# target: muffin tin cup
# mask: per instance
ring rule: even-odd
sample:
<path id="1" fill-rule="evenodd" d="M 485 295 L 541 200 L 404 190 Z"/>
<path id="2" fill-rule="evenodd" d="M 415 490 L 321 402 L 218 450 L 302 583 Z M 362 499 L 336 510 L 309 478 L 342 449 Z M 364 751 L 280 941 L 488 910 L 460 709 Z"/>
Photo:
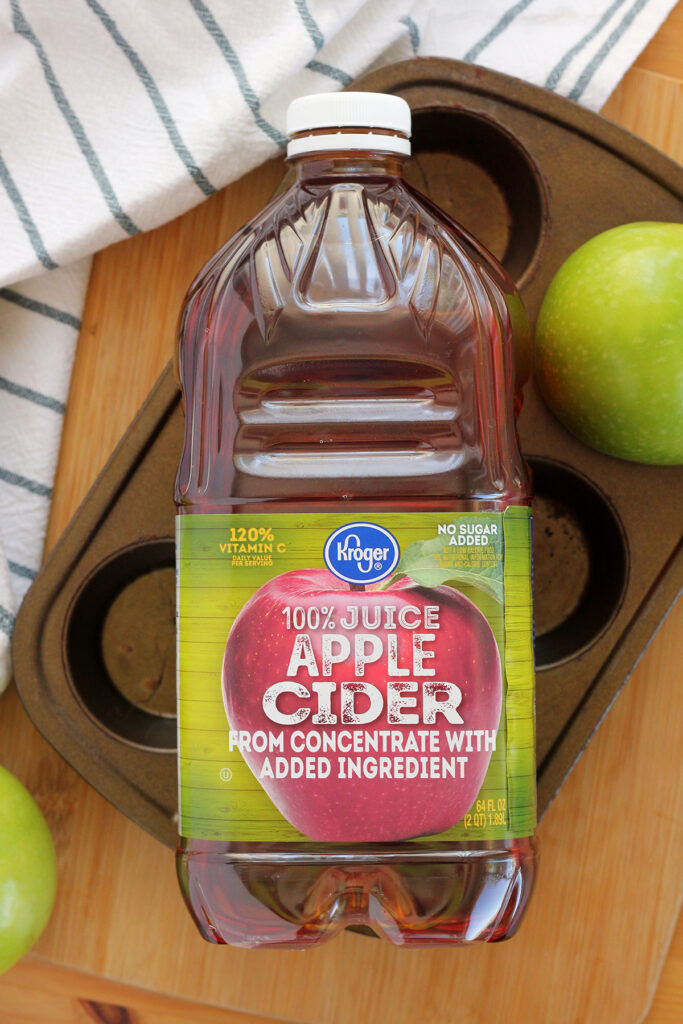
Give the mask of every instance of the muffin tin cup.
<path id="1" fill-rule="evenodd" d="M 548 200 L 545 183 L 539 167 L 518 139 L 490 116 L 465 110 L 432 106 L 413 109 L 412 149 L 413 157 L 406 168 L 406 180 L 466 227 L 474 237 L 493 253 L 520 287 L 534 271 L 541 257 L 548 218 Z"/>
<path id="2" fill-rule="evenodd" d="M 532 470 L 535 496 L 534 501 L 533 532 L 534 541 L 535 657 L 537 673 L 553 668 L 581 655 L 600 639 L 619 611 L 627 589 L 629 573 L 628 541 L 616 509 L 595 483 L 572 467 L 552 459 L 532 457 L 528 460 Z"/>
<path id="3" fill-rule="evenodd" d="M 13 649 L 16 680 L 26 710 L 47 739 L 97 790 L 168 846 L 176 843 L 176 786 L 174 692 L 173 484 L 184 432 L 180 399 L 169 365 L 36 580 L 18 614 Z M 414 110 L 413 158 L 406 177 L 492 249 L 518 283 L 533 320 L 553 273 L 570 252 L 597 232 L 630 220 L 683 220 L 683 176 L 675 164 L 621 129 L 553 94 L 478 67 L 445 60 L 416 59 L 375 71 L 353 87 L 402 95 Z M 627 678 L 680 588 L 683 568 L 677 513 L 683 503 L 682 470 L 635 465 L 594 452 L 572 437 L 548 411 L 531 382 L 520 421 L 522 447 L 533 470 L 536 493 L 534 527 L 539 813 L 544 811 Z"/>
<path id="4" fill-rule="evenodd" d="M 174 752 L 176 748 L 174 538 L 159 538 L 125 547 L 99 564 L 84 579 L 66 615 L 64 652 L 68 680 L 78 701 L 93 721 L 112 736 L 145 750 Z"/>

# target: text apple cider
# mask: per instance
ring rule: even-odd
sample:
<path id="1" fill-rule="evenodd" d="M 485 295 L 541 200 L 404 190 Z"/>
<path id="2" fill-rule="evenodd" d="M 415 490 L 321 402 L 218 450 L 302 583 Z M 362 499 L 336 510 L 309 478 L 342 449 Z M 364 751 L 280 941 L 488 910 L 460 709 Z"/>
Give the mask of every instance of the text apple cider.
<path id="1" fill-rule="evenodd" d="M 177 868 L 186 902 L 202 934 L 210 941 L 246 946 L 312 947 L 350 926 L 361 926 L 397 945 L 409 947 L 502 940 L 516 931 L 533 886 L 535 801 L 528 505 L 531 483 L 518 446 L 515 419 L 528 366 L 528 331 L 519 297 L 505 271 L 471 236 L 402 179 L 410 128 L 408 106 L 395 97 L 346 92 L 295 101 L 288 114 L 296 180 L 207 263 L 190 288 L 181 317 L 178 370 L 186 410 L 186 433 L 175 493 L 178 516 L 180 829 Z"/>

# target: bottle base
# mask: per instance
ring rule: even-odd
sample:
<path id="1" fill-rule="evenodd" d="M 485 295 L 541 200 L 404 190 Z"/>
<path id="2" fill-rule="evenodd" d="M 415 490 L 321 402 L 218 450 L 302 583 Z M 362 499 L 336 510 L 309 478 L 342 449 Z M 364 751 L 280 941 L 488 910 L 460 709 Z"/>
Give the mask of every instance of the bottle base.
<path id="1" fill-rule="evenodd" d="M 306 949 L 323 944 L 347 927 L 369 933 L 404 948 L 470 944 L 475 941 L 496 942 L 510 938 L 520 925 L 534 882 L 538 857 L 532 839 L 510 841 L 505 848 L 421 853 L 412 857 L 394 854 L 386 857 L 330 854 L 278 856 L 210 852 L 187 848 L 178 850 L 177 869 L 185 900 L 203 937 L 211 942 L 242 947 Z"/>

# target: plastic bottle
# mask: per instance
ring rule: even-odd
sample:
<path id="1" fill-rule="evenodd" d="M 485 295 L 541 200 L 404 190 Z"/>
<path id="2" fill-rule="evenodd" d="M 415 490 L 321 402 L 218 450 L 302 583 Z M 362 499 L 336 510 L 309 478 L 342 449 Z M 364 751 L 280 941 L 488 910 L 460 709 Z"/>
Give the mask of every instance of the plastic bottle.
<path id="1" fill-rule="evenodd" d="M 349 926 L 361 926 L 403 947 L 501 940 L 516 931 L 534 879 L 535 769 L 528 476 L 516 435 L 527 329 L 521 302 L 507 273 L 468 233 L 402 179 L 410 148 L 410 108 L 398 97 L 353 92 L 304 97 L 289 106 L 289 156 L 297 179 L 221 249 L 197 276 L 186 298 L 180 325 L 179 371 L 186 411 L 185 442 L 176 485 L 178 539 L 180 836 L 176 866 L 186 902 L 205 939 L 244 946 L 311 947 Z"/>

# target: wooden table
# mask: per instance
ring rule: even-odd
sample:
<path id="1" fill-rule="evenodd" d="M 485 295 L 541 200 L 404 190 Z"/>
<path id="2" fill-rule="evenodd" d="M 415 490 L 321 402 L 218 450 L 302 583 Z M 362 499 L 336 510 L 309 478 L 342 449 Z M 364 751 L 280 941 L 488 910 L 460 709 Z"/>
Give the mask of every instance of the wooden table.
<path id="1" fill-rule="evenodd" d="M 96 1021 L 144 1024 L 262 1024 L 281 1021 L 494 1024 L 507 1019 L 539 1024 L 631 1024 L 644 1018 L 654 995 L 649 1024 L 672 1024 L 683 1019 L 683 928 L 671 940 L 680 900 L 681 788 L 677 762 L 681 733 L 680 668 L 683 658 L 683 605 L 681 601 L 665 623 L 539 829 L 543 861 L 537 892 L 519 936 L 512 943 L 463 951 L 431 951 L 409 954 L 349 933 L 313 954 L 260 953 L 207 946 L 199 939 L 182 905 L 169 852 L 118 813 L 82 781 L 45 743 L 27 719 L 12 688 L 0 703 L 1 760 L 30 787 L 49 819 L 60 859 L 60 887 L 53 918 L 35 950 L 0 980 L 0 1024 L 75 1024 Z M 96 258 L 80 337 L 47 542 L 52 547 L 171 353 L 177 310 L 192 272 L 268 197 L 281 172 L 274 162 L 163 228 L 112 247 Z M 683 156 L 683 2 L 675 10 L 607 103 L 604 113 L 680 160 Z"/>

